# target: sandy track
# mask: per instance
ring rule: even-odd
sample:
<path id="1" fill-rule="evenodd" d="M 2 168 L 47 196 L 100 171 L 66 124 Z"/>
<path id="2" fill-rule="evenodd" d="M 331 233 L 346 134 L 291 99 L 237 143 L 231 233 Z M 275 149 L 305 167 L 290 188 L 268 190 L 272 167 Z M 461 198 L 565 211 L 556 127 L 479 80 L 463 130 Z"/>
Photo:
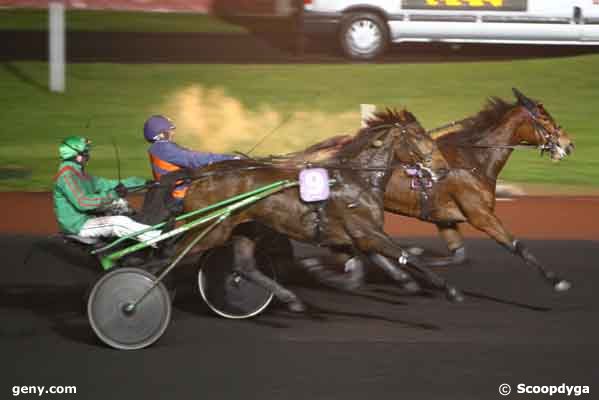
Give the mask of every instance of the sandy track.
<path id="1" fill-rule="evenodd" d="M 509 230 L 518 237 L 536 239 L 599 240 L 599 197 L 523 197 L 507 201 L 499 201 L 497 205 L 497 213 Z M 57 226 L 54 220 L 51 193 L 12 192 L 0 193 L 0 232 L 11 233 L 51 234 L 57 232 Z M 437 231 L 434 225 L 413 219 L 387 214 L 386 229 L 388 233 L 398 237 L 435 236 Z M 485 237 L 481 233 L 468 226 L 464 226 L 464 232 L 467 237 Z M 132 198 L 132 204 L 139 204 L 140 197 Z"/>

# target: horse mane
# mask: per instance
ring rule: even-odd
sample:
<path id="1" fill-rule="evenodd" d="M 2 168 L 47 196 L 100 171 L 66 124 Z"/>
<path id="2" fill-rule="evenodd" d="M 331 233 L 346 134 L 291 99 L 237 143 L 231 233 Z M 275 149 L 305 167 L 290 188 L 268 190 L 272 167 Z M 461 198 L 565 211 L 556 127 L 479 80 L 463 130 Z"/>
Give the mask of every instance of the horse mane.
<path id="1" fill-rule="evenodd" d="M 353 136 L 349 135 L 338 135 L 314 144 L 303 150 L 280 155 L 271 155 L 266 157 L 252 158 L 254 161 L 263 163 L 285 165 L 289 164 L 293 165 L 299 162 L 314 162 L 328 159 L 335 156 L 343 146 L 353 140 Z"/>
<path id="2" fill-rule="evenodd" d="M 353 140 L 353 136 L 349 135 L 338 135 L 333 137 L 329 138 L 310 146 L 302 151 L 300 153 L 307 154 L 311 154 L 319 152 L 325 150 L 325 151 L 338 150 L 352 140 Z"/>
<path id="3" fill-rule="evenodd" d="M 420 126 L 415 116 L 404 108 L 400 110 L 390 108 L 386 108 L 385 111 L 376 112 L 369 118 L 365 121 L 366 127 L 360 129 L 351 142 L 349 142 L 338 151 L 334 156 L 338 158 L 350 158 L 363 148 L 365 145 L 375 137 L 387 130 L 382 128 L 391 128 L 394 126 L 403 126 L 416 123 Z M 424 129 L 420 127 L 423 133 Z"/>
<path id="4" fill-rule="evenodd" d="M 498 97 L 492 97 L 487 100 L 484 108 L 480 112 L 474 116 L 458 121 L 442 133 L 434 135 L 436 140 L 443 143 L 450 144 L 454 144 L 475 143 L 486 137 L 490 128 L 497 126 L 506 114 L 515 107 L 518 103 L 509 103 Z"/>
<path id="5" fill-rule="evenodd" d="M 385 111 L 375 112 L 370 118 L 366 120 L 366 124 L 367 128 L 373 128 L 385 125 L 406 125 L 418 122 L 415 116 L 410 112 L 404 108 L 400 110 L 390 108 L 386 108 Z"/>

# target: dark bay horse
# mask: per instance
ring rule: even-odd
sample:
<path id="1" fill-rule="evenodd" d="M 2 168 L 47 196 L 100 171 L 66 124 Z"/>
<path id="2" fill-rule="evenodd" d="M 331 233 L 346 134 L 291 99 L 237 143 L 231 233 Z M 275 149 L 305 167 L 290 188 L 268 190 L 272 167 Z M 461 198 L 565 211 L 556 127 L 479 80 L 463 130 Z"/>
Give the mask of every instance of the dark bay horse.
<path id="1" fill-rule="evenodd" d="M 216 227 L 193 250 L 202 251 L 221 245 L 227 241 L 236 226 L 249 221 L 258 222 L 290 238 L 327 247 L 348 254 L 354 252 L 359 256 L 380 254 L 392 260 L 398 260 L 419 279 L 434 287 L 445 291 L 449 299 L 460 301 L 463 295 L 434 273 L 421 266 L 417 258 L 409 255 L 383 232 L 384 207 L 383 202 L 384 191 L 396 162 L 417 163 L 421 161 L 420 156 L 431 153 L 434 142 L 424 131 L 413 115 L 408 112 L 402 112 L 385 121 L 362 130 L 336 152 L 333 157 L 319 165 L 326 168 L 335 182 L 330 189 L 330 199 L 319 203 L 306 203 L 301 200 L 297 188 L 290 188 L 272 195 L 236 213 Z M 230 197 L 283 179 L 296 180 L 303 163 L 283 163 L 260 161 L 251 159 L 222 162 L 194 171 L 192 176 L 193 182 L 184 201 L 184 211 L 192 211 Z M 301 311 L 304 307 L 296 295 L 264 275 L 256 268 L 254 256 L 254 243 L 250 237 L 236 237 L 233 243 L 235 269 L 239 274 L 271 291 L 293 311 Z M 194 240 L 197 232 L 191 231 L 186 234 L 178 245 L 178 249 L 184 248 Z"/>
<path id="2" fill-rule="evenodd" d="M 526 247 L 509 233 L 495 214 L 495 193 L 497 177 L 508 160 L 513 150 L 521 146 L 533 146 L 541 149 L 541 153 L 548 152 L 552 160 L 561 160 L 573 151 L 574 145 L 568 135 L 555 121 L 541 104 L 532 100 L 513 88 L 517 101 L 513 105 L 497 98 L 490 99 L 485 109 L 475 116 L 455 123 L 444 132 L 437 135 L 435 141 L 450 166 L 450 172 L 446 178 L 431 184 L 429 188 L 414 189 L 410 186 L 413 179 L 402 169 L 395 170 L 386 189 L 384 201 L 386 210 L 398 214 L 415 217 L 435 224 L 453 256 L 425 262 L 429 266 L 437 266 L 463 262 L 466 258 L 462 235 L 457 224 L 466 222 L 494 239 L 509 251 L 521 257 L 527 264 L 538 268 L 544 278 L 550 282 L 557 291 L 568 290 L 570 283 L 557 277 L 553 272 L 547 271 Z"/>

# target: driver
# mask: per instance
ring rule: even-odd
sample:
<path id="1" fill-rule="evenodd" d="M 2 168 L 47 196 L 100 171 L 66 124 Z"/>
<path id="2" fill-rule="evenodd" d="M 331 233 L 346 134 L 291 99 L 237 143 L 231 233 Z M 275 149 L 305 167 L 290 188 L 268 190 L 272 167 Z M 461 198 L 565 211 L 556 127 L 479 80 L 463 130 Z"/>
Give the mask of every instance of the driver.
<path id="1" fill-rule="evenodd" d="M 179 170 L 183 168 L 198 168 L 216 162 L 234 159 L 239 159 L 239 157 L 231 155 L 205 152 L 197 152 L 182 147 L 176 144 L 172 141 L 176 128 L 173 122 L 167 117 L 160 115 L 154 115 L 147 119 L 144 124 L 144 138 L 151 144 L 148 150 L 153 175 L 155 180 L 159 181 L 162 175 Z M 173 198 L 178 201 L 182 201 L 188 188 L 188 184 L 180 182 L 171 193 Z"/>
<path id="2" fill-rule="evenodd" d="M 62 232 L 88 238 L 109 237 L 121 237 L 148 228 L 149 225 L 141 224 L 126 216 L 117 215 L 113 216 L 98 216 L 107 210 L 114 201 L 127 196 L 128 188 L 144 185 L 146 180 L 136 177 L 132 177 L 119 181 L 88 175 L 85 168 L 90 156 L 90 140 L 80 136 L 70 136 L 63 140 L 58 148 L 61 161 L 55 180 L 53 193 L 55 217 Z M 149 240 L 161 235 L 161 231 L 151 230 L 140 235 L 135 239 L 143 241 Z"/>

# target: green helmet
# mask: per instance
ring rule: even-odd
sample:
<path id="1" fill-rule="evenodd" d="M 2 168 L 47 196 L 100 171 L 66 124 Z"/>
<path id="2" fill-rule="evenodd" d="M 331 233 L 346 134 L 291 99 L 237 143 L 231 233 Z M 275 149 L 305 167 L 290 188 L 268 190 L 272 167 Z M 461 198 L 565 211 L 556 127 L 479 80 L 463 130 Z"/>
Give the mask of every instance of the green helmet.
<path id="1" fill-rule="evenodd" d="M 70 159 L 80 154 L 84 154 L 89 152 L 91 141 L 83 137 L 79 136 L 70 136 L 62 141 L 59 147 L 59 152 L 61 160 L 65 160 Z"/>

